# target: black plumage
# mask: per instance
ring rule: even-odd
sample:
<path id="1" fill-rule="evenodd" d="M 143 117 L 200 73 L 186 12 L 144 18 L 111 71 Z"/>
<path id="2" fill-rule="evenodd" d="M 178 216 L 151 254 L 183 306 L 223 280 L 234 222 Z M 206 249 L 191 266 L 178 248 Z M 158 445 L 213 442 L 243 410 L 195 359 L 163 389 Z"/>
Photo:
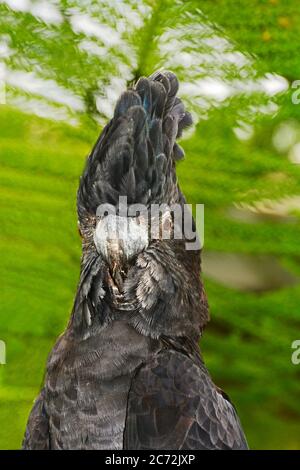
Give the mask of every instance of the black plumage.
<path id="1" fill-rule="evenodd" d="M 79 224 L 83 248 L 80 279 L 72 313 L 67 329 L 58 340 L 49 357 L 44 387 L 36 401 L 29 417 L 23 444 L 25 449 L 247 449 L 247 444 L 236 413 L 227 396 L 214 385 L 203 362 L 198 345 L 203 330 L 209 318 L 207 302 L 200 276 L 200 249 L 186 251 L 185 238 L 175 239 L 175 219 L 166 208 L 156 220 L 145 217 L 145 212 L 124 216 L 119 198 L 126 196 L 129 208 L 136 204 L 144 205 L 149 216 L 153 204 L 184 206 L 185 200 L 177 182 L 175 162 L 185 155 L 176 140 L 193 121 L 177 95 L 178 81 L 172 72 L 157 72 L 148 78 L 141 78 L 133 88 L 123 93 L 117 103 L 113 118 L 103 130 L 90 155 L 80 181 L 77 200 Z M 151 237 L 150 223 L 158 223 L 159 237 Z M 114 214 L 98 212 L 103 205 L 116 209 Z M 168 227 L 170 238 L 161 236 L 161 225 Z M 116 236 L 116 225 L 127 235 Z"/>

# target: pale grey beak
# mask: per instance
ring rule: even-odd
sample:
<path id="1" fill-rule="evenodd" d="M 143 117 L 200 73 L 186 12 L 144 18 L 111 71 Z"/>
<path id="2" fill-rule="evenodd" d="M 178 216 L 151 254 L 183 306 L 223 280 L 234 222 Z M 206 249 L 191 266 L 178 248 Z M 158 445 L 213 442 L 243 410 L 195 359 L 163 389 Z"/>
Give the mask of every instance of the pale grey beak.
<path id="1" fill-rule="evenodd" d="M 147 247 L 149 242 L 148 231 L 148 224 L 143 218 L 135 217 L 122 217 L 110 214 L 99 220 L 94 235 L 94 243 L 99 254 L 107 261 L 109 265 L 114 267 L 116 264 L 120 266 L 129 261 Z"/>

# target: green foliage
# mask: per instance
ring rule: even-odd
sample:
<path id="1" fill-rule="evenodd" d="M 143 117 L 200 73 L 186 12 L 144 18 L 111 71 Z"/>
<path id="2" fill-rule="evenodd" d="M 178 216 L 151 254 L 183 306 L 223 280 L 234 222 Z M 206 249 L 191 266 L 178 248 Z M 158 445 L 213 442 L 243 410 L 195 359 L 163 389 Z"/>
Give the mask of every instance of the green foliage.
<path id="1" fill-rule="evenodd" d="M 195 126 L 182 141 L 187 157 L 178 167 L 179 180 L 189 202 L 205 204 L 205 253 L 248 255 L 255 261 L 260 256 L 270 257 L 295 278 L 295 282 L 259 292 L 229 288 L 225 278 L 233 267 L 227 264 L 217 278 L 204 262 L 204 277 L 212 318 L 202 341 L 202 350 L 215 382 L 226 390 L 236 404 L 251 448 L 300 448 L 298 432 L 300 414 L 299 397 L 299 366 L 291 364 L 291 343 L 299 337 L 300 274 L 298 241 L 300 224 L 299 215 L 300 170 L 295 161 L 296 146 L 300 140 L 300 105 L 292 105 L 290 83 L 300 76 L 298 54 L 299 9 L 296 1 L 257 0 L 253 2 L 225 0 L 189 1 L 102 1 L 52 0 L 49 4 L 56 5 L 60 20 L 48 22 L 32 12 L 13 11 L 4 3 L 0 4 L 0 44 L 7 44 L 7 106 L 0 105 L 0 139 L 1 299 L 0 338 L 7 344 L 7 364 L 0 367 L 0 448 L 19 448 L 28 414 L 43 378 L 46 357 L 55 339 L 65 326 L 71 309 L 79 273 L 80 253 L 75 204 L 78 181 L 86 157 L 99 132 L 99 125 L 105 122 L 120 91 L 137 76 L 150 73 L 158 67 L 171 68 L 181 79 L 181 93 L 195 116 Z M 38 78 L 43 86 L 32 88 L 14 72 L 34 73 L 32 84 Z M 82 26 L 86 15 L 102 28 L 84 32 Z M 264 80 L 283 84 L 281 93 L 272 92 L 262 85 Z M 52 93 L 50 80 L 55 81 L 61 92 L 59 96 Z M 45 114 L 53 120 L 37 117 L 46 106 Z M 81 20 L 81 31 L 76 20 L 76 14 Z M 73 100 L 65 102 L 66 93 Z"/>

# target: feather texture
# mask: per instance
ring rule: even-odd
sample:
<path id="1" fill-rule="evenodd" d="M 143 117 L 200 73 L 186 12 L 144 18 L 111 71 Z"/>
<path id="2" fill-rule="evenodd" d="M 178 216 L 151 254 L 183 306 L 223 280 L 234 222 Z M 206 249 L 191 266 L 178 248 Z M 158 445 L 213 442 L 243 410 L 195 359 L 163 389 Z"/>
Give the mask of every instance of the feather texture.
<path id="1" fill-rule="evenodd" d="M 175 163 L 185 155 L 176 140 L 192 121 L 181 100 L 177 97 L 178 81 L 174 73 L 158 71 L 148 78 L 142 77 L 133 88 L 123 93 L 117 102 L 113 118 L 103 130 L 88 159 L 80 182 L 77 199 L 79 221 L 83 247 L 80 278 L 70 321 L 64 333 L 60 336 L 49 357 L 44 386 L 34 405 L 28 421 L 23 445 L 25 449 L 245 449 L 247 445 L 237 414 L 226 396 L 214 386 L 201 358 L 198 343 L 209 318 L 208 306 L 200 274 L 200 250 L 186 251 L 184 239 L 150 239 L 142 217 L 129 217 L 124 220 L 121 215 L 99 215 L 96 210 L 100 204 L 111 204 L 119 210 L 118 201 L 120 196 L 127 196 L 129 204 L 141 203 L 147 205 L 147 212 L 152 203 L 169 205 L 175 202 L 184 207 L 185 199 L 178 186 Z M 129 238 L 115 239 L 113 222 L 117 220 L 124 230 L 129 227 Z M 167 215 L 166 220 L 172 229 L 173 220 Z"/>
<path id="2" fill-rule="evenodd" d="M 178 80 L 172 72 L 158 72 L 147 78 L 143 77 L 139 79 L 134 88 L 123 93 L 117 102 L 113 118 L 104 129 L 88 159 L 85 171 L 81 179 L 78 195 L 78 208 L 79 218 L 82 223 L 88 216 L 95 215 L 98 205 L 106 203 L 117 204 L 119 195 L 127 196 L 129 204 L 140 203 L 146 204 L 175 201 L 168 200 L 172 194 L 174 200 L 177 196 L 177 182 L 175 177 L 174 161 L 183 158 L 184 152 L 175 141 L 181 135 L 184 128 L 192 124 L 191 116 L 186 110 L 181 100 L 176 95 L 178 88 Z M 170 186 L 175 186 L 174 191 L 170 190 Z"/>
<path id="3" fill-rule="evenodd" d="M 240 450 L 248 448 L 247 443 L 234 407 L 215 387 L 204 365 L 199 356 L 192 359 L 181 353 L 173 350 L 163 350 L 147 363 L 141 366 L 133 380 L 129 394 L 128 407 L 124 440 L 125 448 L 139 450 L 155 449 L 164 450 L 180 449 L 189 450 L 226 450 L 233 449 Z"/>

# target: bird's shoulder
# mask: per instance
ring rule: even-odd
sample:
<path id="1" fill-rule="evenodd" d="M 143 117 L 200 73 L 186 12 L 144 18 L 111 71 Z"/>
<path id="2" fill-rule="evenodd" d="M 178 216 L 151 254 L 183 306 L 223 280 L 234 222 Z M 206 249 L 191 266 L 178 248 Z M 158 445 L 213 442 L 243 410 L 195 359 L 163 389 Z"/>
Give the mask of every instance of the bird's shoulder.
<path id="1" fill-rule="evenodd" d="M 147 449 L 241 449 L 248 447 L 238 418 L 234 408 L 230 402 L 213 383 L 211 378 L 202 360 L 199 355 L 190 356 L 182 352 L 171 349 L 164 349 L 155 355 L 138 369 L 132 382 L 128 403 L 128 410 L 125 434 L 125 444 L 126 448 Z"/>

